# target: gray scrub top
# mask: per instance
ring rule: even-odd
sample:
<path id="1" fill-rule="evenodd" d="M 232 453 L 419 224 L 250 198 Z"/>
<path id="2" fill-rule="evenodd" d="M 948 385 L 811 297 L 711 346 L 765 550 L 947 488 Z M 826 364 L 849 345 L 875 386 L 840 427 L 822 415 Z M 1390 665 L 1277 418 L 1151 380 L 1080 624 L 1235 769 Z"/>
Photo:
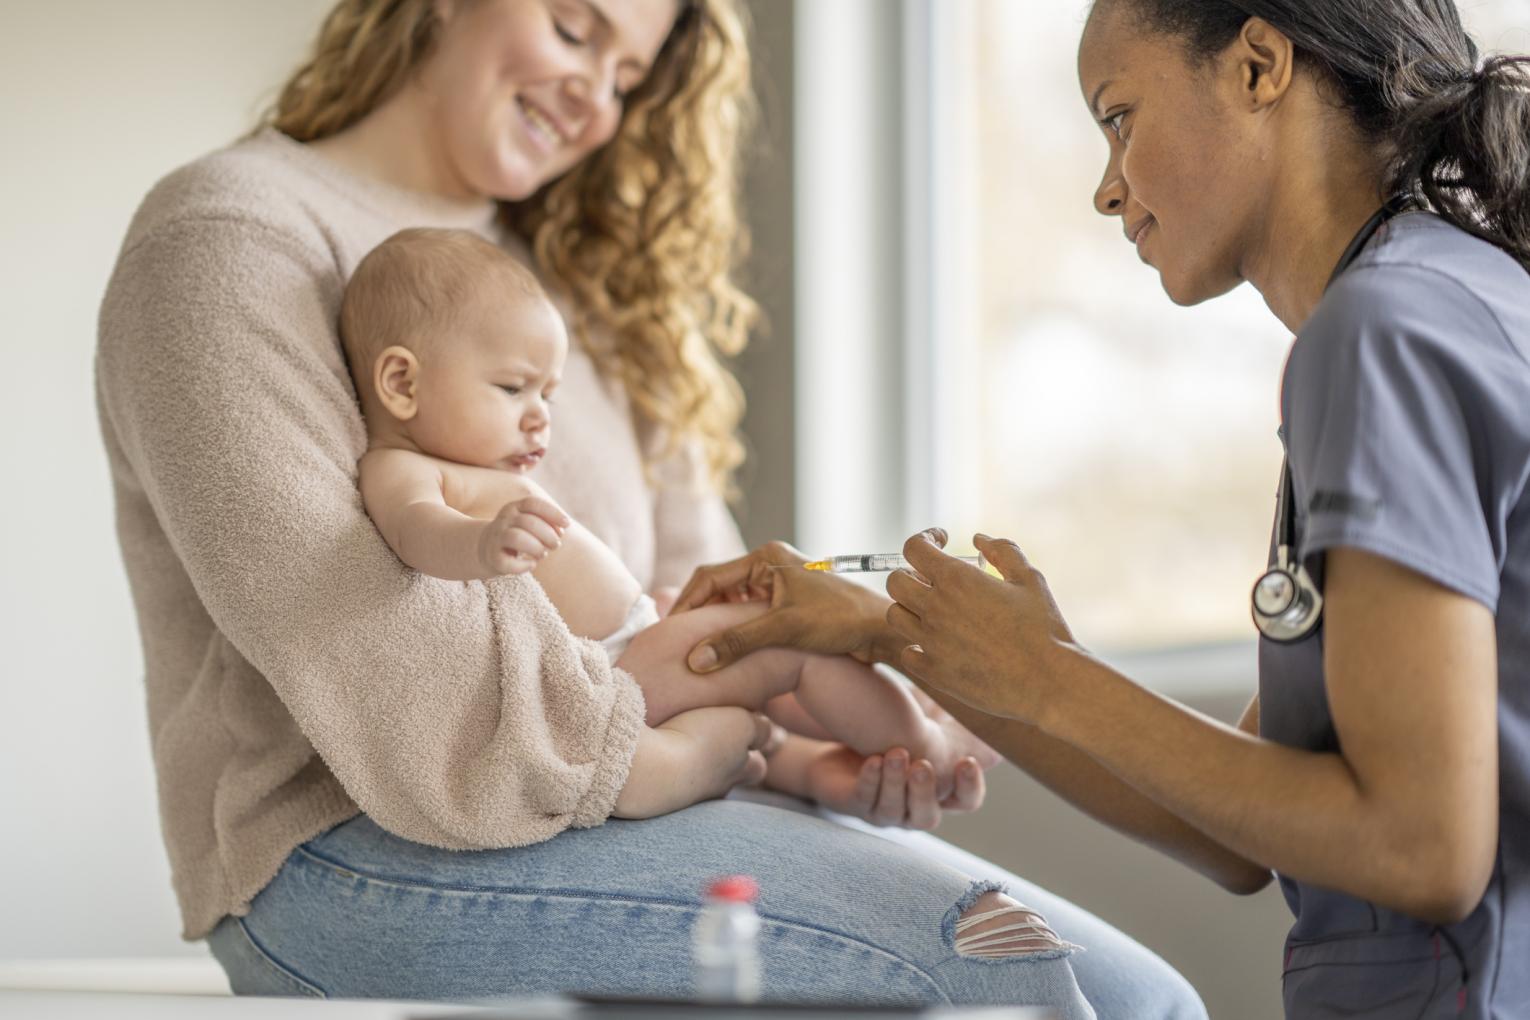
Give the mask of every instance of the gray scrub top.
<path id="1" fill-rule="evenodd" d="M 1495 867 L 1484 899 L 1467 920 L 1447 927 L 1429 924 L 1345 894 L 1281 876 L 1283 890 L 1296 919 L 1287 941 L 1283 985 L 1288 1015 L 1304 1017 L 1520 1017 L 1530 1015 L 1530 487 L 1530 274 L 1503 251 L 1426 212 L 1409 212 L 1388 221 L 1330 287 L 1292 349 L 1283 380 L 1282 429 L 1294 481 L 1297 549 L 1321 587 L 1325 549 L 1348 546 L 1381 555 L 1485 605 L 1495 613 L 1499 678 L 1500 827 Z M 1260 641 L 1260 735 L 1288 746 L 1330 752 L 1341 747 L 1326 700 L 1322 629 L 1293 646 Z"/>

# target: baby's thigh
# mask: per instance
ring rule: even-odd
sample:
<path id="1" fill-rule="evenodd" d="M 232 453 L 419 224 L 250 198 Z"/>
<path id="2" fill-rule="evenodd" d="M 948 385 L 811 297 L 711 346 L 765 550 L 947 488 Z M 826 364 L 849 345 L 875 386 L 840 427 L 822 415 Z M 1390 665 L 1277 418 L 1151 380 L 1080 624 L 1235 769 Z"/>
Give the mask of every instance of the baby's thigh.
<path id="1" fill-rule="evenodd" d="M 763 616 L 768 604 L 761 602 L 711 605 L 665 617 L 635 636 L 616 664 L 632 674 L 645 693 L 648 725 L 656 725 L 680 712 L 699 707 L 738 705 L 758 709 L 779 691 L 775 682 L 761 684 L 758 678 L 784 676 L 800 654 L 784 650 L 767 650 L 753 654 L 731 668 L 707 675 L 693 674 L 685 660 L 696 644 L 713 635 Z"/>

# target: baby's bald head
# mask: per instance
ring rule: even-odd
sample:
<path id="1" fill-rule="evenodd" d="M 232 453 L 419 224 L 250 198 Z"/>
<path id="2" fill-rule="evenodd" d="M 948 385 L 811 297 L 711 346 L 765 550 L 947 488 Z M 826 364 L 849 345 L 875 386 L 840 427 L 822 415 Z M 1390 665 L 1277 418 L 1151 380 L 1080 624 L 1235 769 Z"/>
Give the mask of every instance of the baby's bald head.
<path id="1" fill-rule="evenodd" d="M 459 314 L 469 303 L 492 296 L 493 300 L 547 302 L 547 295 L 533 273 L 518 260 L 489 241 L 469 231 L 411 227 L 393 234 L 364 257 L 347 285 L 342 304 L 339 327 L 343 348 L 364 403 L 368 402 L 373 362 L 388 347 L 403 346 L 422 359 L 449 347 L 458 335 Z"/>

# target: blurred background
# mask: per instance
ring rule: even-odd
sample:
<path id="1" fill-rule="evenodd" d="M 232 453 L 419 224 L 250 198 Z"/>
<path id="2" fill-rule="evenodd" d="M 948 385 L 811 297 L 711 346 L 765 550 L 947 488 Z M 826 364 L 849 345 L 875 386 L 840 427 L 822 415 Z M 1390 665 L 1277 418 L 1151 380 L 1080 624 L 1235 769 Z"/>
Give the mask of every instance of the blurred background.
<path id="1" fill-rule="evenodd" d="M 1278 467 L 1277 386 L 1288 337 L 1248 288 L 1195 310 L 1173 307 L 1112 222 L 1091 209 L 1107 148 L 1077 92 L 1073 61 L 1085 0 L 753 0 L 763 121 L 746 184 L 756 243 L 746 275 L 771 321 L 737 366 L 751 398 L 741 521 L 751 542 L 782 536 L 817 554 L 895 550 L 911 531 L 938 522 L 959 538 L 980 530 L 1017 539 L 1047 575 L 1079 638 L 1156 688 L 1218 718 L 1234 718 L 1255 688 L 1247 589 L 1263 565 Z M 96 306 L 135 205 L 159 176 L 245 132 L 312 39 L 327 0 L 61 1 L 8 5 L 0 49 L 0 268 L 12 426 L 0 445 L 0 555 L 0 833 L 0 959 L 199 955 L 203 948 L 181 944 L 155 813 L 136 628 L 116 545 L 91 388 Z M 1288 915 L 1274 890 L 1241 901 L 1069 810 L 1011 769 L 997 769 L 987 810 L 948 823 L 941 834 L 1075 900 L 1155 948 L 1199 987 L 1214 1017 L 1279 1017 L 1279 949 Z M 1462 12 L 1485 49 L 1530 51 L 1530 0 L 1466 0 Z"/>

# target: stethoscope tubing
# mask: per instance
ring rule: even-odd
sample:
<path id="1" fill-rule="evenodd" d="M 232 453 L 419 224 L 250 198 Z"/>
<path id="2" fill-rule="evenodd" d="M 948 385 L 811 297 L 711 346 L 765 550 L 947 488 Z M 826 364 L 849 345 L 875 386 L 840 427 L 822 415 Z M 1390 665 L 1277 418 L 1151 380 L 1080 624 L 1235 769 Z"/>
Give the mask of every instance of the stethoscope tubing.
<path id="1" fill-rule="evenodd" d="M 1265 639 L 1281 644 L 1293 644 L 1304 640 L 1319 627 L 1323 614 L 1323 595 L 1303 564 L 1296 533 L 1296 505 L 1294 477 L 1288 456 L 1283 459 L 1277 502 L 1275 529 L 1275 561 L 1255 583 L 1251 596 L 1252 616 L 1257 629 Z M 1371 217 L 1346 248 L 1328 282 L 1328 287 L 1349 268 L 1386 222 L 1403 209 L 1406 200 L 1393 199 Z M 1261 605 L 1262 597 L 1267 604 L 1271 599 L 1279 605 Z"/>

